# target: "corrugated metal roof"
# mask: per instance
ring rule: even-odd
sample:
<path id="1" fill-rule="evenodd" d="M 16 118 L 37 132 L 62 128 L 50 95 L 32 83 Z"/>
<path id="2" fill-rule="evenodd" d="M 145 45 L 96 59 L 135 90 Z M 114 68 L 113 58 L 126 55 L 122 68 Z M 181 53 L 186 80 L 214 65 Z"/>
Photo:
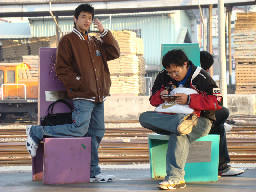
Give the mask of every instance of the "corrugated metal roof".
<path id="1" fill-rule="evenodd" d="M 0 23 L 0 39 L 18 39 L 31 38 L 31 35 L 30 26 L 28 22 L 26 23 Z"/>

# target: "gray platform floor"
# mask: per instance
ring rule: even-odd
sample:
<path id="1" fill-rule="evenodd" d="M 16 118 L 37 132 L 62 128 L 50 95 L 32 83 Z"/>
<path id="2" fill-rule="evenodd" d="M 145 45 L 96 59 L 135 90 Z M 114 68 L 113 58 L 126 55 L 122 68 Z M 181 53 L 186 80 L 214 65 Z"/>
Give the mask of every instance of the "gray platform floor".
<path id="1" fill-rule="evenodd" d="M 6 168 L 0 167 L 0 192 L 59 192 L 57 191 L 66 192 L 135 192 L 139 191 L 148 192 L 160 191 L 157 189 L 157 185 L 160 180 L 154 180 L 150 179 L 150 171 L 149 166 L 143 166 L 130 169 L 131 166 L 113 168 L 115 167 L 102 168 L 104 173 L 112 174 L 116 176 L 116 180 L 114 182 L 104 183 L 90 183 L 76 184 L 54 185 L 45 185 L 40 181 L 32 181 L 32 174 L 29 166 L 22 169 L 20 167 Z M 240 176 L 232 177 L 221 177 L 218 182 L 209 182 L 191 183 L 187 183 L 187 187 L 183 189 L 179 189 L 175 191 L 194 192 L 205 192 L 203 191 L 212 192 L 256 192 L 256 171 L 255 165 L 250 166 L 240 166 L 239 168 L 245 168 L 245 173 Z"/>

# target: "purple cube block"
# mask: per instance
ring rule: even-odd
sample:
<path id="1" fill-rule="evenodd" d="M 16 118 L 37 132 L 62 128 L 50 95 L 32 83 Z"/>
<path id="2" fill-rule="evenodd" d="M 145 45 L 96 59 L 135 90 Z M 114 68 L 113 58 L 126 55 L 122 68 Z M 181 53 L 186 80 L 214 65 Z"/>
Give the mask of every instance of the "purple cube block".
<path id="1" fill-rule="evenodd" d="M 90 181 L 90 174 L 91 152 L 91 137 L 78 137 L 74 138 L 44 138 L 44 163 L 43 184 L 59 184 L 80 183 L 85 183 Z"/>

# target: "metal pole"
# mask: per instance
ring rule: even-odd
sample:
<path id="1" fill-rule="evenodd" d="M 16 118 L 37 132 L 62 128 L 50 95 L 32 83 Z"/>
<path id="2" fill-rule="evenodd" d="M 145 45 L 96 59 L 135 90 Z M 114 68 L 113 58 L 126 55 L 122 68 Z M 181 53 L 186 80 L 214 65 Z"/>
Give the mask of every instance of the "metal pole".
<path id="1" fill-rule="evenodd" d="M 51 15 L 53 19 L 56 24 L 56 46 L 58 46 L 58 44 L 60 37 L 61 29 L 58 23 L 58 16 L 56 16 L 56 19 L 52 12 L 51 7 L 51 2 L 49 2 L 49 12 Z"/>
<path id="2" fill-rule="evenodd" d="M 60 39 L 60 31 L 58 27 L 57 28 L 57 23 L 56 26 L 56 47 L 58 47 L 58 43 Z M 58 23 L 58 16 L 56 16 L 56 20 Z"/>
<path id="3" fill-rule="evenodd" d="M 199 2 L 199 6 L 198 4 L 199 8 L 199 9 L 201 17 L 203 28 L 203 49 L 206 50 L 206 38 L 205 27 L 204 20 L 201 8 L 200 4 L 200 0 Z"/>
<path id="4" fill-rule="evenodd" d="M 226 66 L 228 62 L 227 59 L 227 50 L 228 44 L 227 46 L 228 40 L 228 28 L 227 30 L 228 26 L 227 24 L 228 20 L 227 21 L 228 17 L 228 13 L 226 10 L 225 19 L 225 54 L 226 58 L 225 56 Z M 227 68 L 226 69 L 227 71 Z"/>
<path id="5" fill-rule="evenodd" d="M 219 62 L 221 66 L 221 72 L 220 83 L 220 87 L 223 98 L 223 106 L 226 107 L 227 107 L 227 92 L 226 73 L 226 69 L 225 50 L 225 23 L 224 4 L 224 0 L 218 0 L 218 25 L 219 47 Z"/>
<path id="6" fill-rule="evenodd" d="M 61 30 L 61 29 L 58 23 L 58 22 L 52 12 L 51 7 L 51 2 L 49 2 L 49 7 L 50 5 L 49 12 L 51 15 L 56 24 L 56 26 L 60 32 Z"/>
<path id="7" fill-rule="evenodd" d="M 232 6 L 228 7 L 228 35 L 229 51 L 229 86 L 231 90 L 232 87 L 232 54 L 231 39 L 231 21 L 232 7 L 230 7 Z"/>
<path id="8" fill-rule="evenodd" d="M 213 5 L 209 5 L 209 13 L 208 28 L 208 32 L 209 30 L 208 37 L 208 49 L 209 53 L 213 54 L 212 43 L 212 11 Z M 213 67 L 210 68 L 210 74 L 212 78 L 213 76 Z"/>
<path id="9" fill-rule="evenodd" d="M 110 17 L 110 21 L 109 30 L 111 30 L 112 20 L 112 15 L 110 15 L 109 19 Z"/>

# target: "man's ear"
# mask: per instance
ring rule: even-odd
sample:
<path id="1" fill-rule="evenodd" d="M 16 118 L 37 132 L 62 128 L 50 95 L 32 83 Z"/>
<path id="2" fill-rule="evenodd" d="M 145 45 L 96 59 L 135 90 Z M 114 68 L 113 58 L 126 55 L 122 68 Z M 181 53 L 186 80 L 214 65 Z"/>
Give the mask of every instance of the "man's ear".
<path id="1" fill-rule="evenodd" d="M 187 62 L 184 62 L 184 66 L 187 67 L 188 67 L 188 66 Z"/>
<path id="2" fill-rule="evenodd" d="M 76 19 L 74 15 L 73 17 L 75 24 L 77 20 Z"/>

